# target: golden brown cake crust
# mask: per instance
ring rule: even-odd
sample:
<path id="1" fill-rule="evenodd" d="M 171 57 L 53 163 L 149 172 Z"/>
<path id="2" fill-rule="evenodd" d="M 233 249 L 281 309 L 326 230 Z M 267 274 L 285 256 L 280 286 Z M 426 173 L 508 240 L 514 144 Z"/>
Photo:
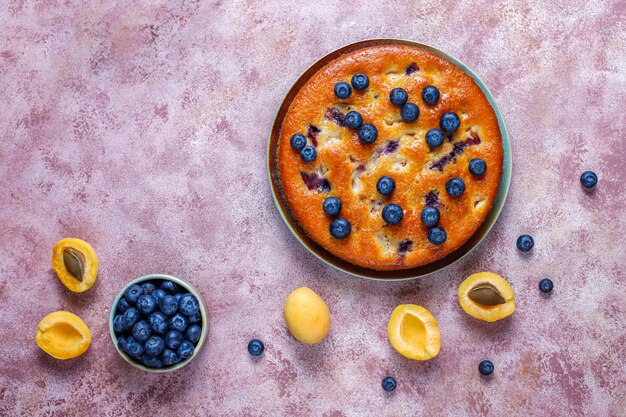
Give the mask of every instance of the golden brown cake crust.
<path id="1" fill-rule="evenodd" d="M 340 56 L 315 73 L 296 95 L 284 118 L 278 143 L 278 167 L 281 186 L 291 212 L 304 231 L 315 241 L 331 253 L 353 264 L 377 270 L 400 270 L 424 265 L 442 258 L 464 244 L 484 221 L 495 200 L 501 176 L 503 157 L 502 139 L 495 113 L 481 90 L 471 77 L 446 59 L 417 47 L 394 45 L 385 45 L 360 49 Z M 431 150 L 424 139 L 428 130 L 439 127 L 440 116 L 447 111 L 458 113 L 462 125 L 441 147 Z M 342 202 L 341 216 L 351 222 L 352 232 L 346 239 L 333 238 L 328 231 L 332 218 L 322 210 L 323 199 L 336 195 Z M 428 228 L 421 223 L 420 214 L 427 201 L 438 206 L 441 216 L 439 224 L 447 232 L 447 240 L 440 247 L 430 243 L 427 238 Z M 364 144 L 359 140 L 357 132 L 337 122 L 350 110 L 360 111 L 364 123 L 372 123 L 378 130 L 378 137 L 373 144 Z M 398 86 L 408 91 L 409 101 L 417 104 L 420 110 L 419 118 L 413 124 L 402 121 L 399 108 L 389 101 L 389 92 Z M 369 76 L 369 87 L 361 92 L 354 90 L 348 99 L 337 99 L 333 90 L 336 83 L 342 81 L 350 82 L 352 75 L 360 72 Z M 307 136 L 307 144 L 316 146 L 318 156 L 312 163 L 306 163 L 290 145 L 290 137 L 297 132 Z M 404 211 L 404 219 L 397 225 L 387 225 L 381 215 L 383 206 L 390 203 L 400 204 Z M 462 197 L 452 198 L 446 193 L 445 184 L 452 177 L 462 177 L 466 187 Z M 396 189 L 390 196 L 383 196 L 376 191 L 376 182 L 384 174 L 395 179 Z M 427 106 L 422 99 L 422 88 L 432 84 L 440 90 L 441 97 L 435 106 Z M 481 157 L 487 164 L 487 172 L 481 177 L 475 177 L 468 170 L 469 160 Z M 417 71 L 406 70 L 413 62 L 417 65 Z M 309 188 L 303 179 L 309 177 Z"/>

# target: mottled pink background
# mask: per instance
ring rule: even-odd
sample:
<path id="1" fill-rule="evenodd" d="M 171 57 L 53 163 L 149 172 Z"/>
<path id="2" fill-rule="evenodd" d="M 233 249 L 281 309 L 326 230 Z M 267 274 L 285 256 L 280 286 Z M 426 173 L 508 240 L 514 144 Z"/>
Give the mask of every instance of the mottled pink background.
<path id="1" fill-rule="evenodd" d="M 15 0 L 0 6 L 0 415 L 65 415 L 366 416 L 626 416 L 626 274 L 624 264 L 626 220 L 624 179 L 626 172 L 626 2 L 618 0 L 515 1 L 309 1 L 299 6 L 287 1 L 41 1 Z M 325 266 L 298 243 L 280 219 L 269 192 L 265 159 L 267 137 L 275 112 L 292 82 L 315 60 L 346 43 L 374 37 L 400 37 L 431 44 L 457 56 L 480 75 L 496 97 L 509 128 L 513 149 L 513 179 L 507 205 L 491 234 L 473 254 L 447 270 L 414 282 L 382 283 L 353 278 Z M 146 374 L 127 365 L 115 351 L 108 334 L 107 312 L 118 290 L 130 279 L 155 271 L 187 278 L 205 295 L 212 323 L 206 347 L 191 365 L 173 374 Z M 399 303 L 418 303 L 438 318 L 442 335 L 441 355 L 425 364 L 404 359 L 389 346 L 385 329 L 392 309 Z M 481 270 L 495 271 L 510 280 L 519 304 L 513 317 L 495 324 L 482 323 L 462 313 L 455 290 L 464 277 Z M 34 344 L 35 327 L 44 314 L 64 308 L 81 316 L 92 329 L 93 343 L 84 357 L 62 363 L 47 356 Z M 291 338 L 282 320 L 282 302 L 291 289 L 307 284 L 328 302 L 333 320 L 329 337 L 317 346 L 302 346 Z M 92 242 L 102 263 L 96 286 L 84 294 L 73 294 L 61 285 L 49 267 L 54 241 L 71 235 Z M 585 168 L 599 172 L 599 188 L 590 196 L 580 189 L 578 177 Z M 530 258 L 518 255 L 514 240 L 522 232 L 531 232 L 537 243 Z M 260 360 L 252 360 L 245 347 L 253 336 L 265 340 L 267 351 Z M 486 380 L 477 373 L 478 362 L 487 357 L 495 363 L 496 373 Z M 553 278 L 556 291 L 547 299 L 536 288 L 540 277 Z M 379 381 L 388 374 L 398 378 L 398 390 L 384 394 Z"/>

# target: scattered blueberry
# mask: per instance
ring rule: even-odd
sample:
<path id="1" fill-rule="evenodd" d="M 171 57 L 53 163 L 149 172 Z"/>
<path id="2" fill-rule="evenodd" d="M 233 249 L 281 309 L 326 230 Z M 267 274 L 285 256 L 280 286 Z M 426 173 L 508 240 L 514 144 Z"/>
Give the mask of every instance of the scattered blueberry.
<path id="1" fill-rule="evenodd" d="M 177 330 L 171 330 L 166 333 L 165 338 L 166 339 L 164 339 L 166 347 L 172 349 L 177 349 L 182 341 L 183 337 L 182 333 Z"/>
<path id="2" fill-rule="evenodd" d="M 180 331 L 181 333 L 185 331 L 187 329 L 188 323 L 188 319 L 183 315 L 179 313 L 174 314 L 169 320 L 169 328 L 171 329 Z"/>
<path id="3" fill-rule="evenodd" d="M 140 357 L 144 350 L 143 345 L 131 336 L 129 336 L 126 340 L 126 353 L 134 357 Z"/>
<path id="4" fill-rule="evenodd" d="M 257 339 L 254 339 L 249 342 L 248 346 L 248 350 L 251 356 L 260 356 L 264 351 L 264 345 L 262 341 Z"/>
<path id="5" fill-rule="evenodd" d="M 397 386 L 397 382 L 396 382 L 395 378 L 391 377 L 392 376 L 387 376 L 382 380 L 381 385 L 383 389 L 387 392 L 391 392 L 395 390 Z"/>
<path id="6" fill-rule="evenodd" d="M 438 226 L 431 228 L 428 232 L 428 240 L 432 243 L 436 245 L 440 245 L 444 243 L 447 239 L 447 235 L 444 229 Z"/>
<path id="7" fill-rule="evenodd" d="M 518 249 L 522 252 L 526 252 L 530 251 L 533 247 L 534 246 L 534 242 L 533 238 L 529 235 L 525 234 L 519 236 L 516 242 L 516 245 Z"/>
<path id="8" fill-rule="evenodd" d="M 306 162 L 311 162 L 315 160 L 317 156 L 317 152 L 314 146 L 306 146 L 301 150 L 300 154 L 302 159 Z"/>
<path id="9" fill-rule="evenodd" d="M 130 307 L 122 316 L 121 322 L 124 330 L 130 330 L 133 326 L 138 320 L 140 315 L 138 310 L 136 308 Z"/>
<path id="10" fill-rule="evenodd" d="M 197 324 L 202 322 L 202 318 L 200 312 L 198 311 L 193 315 L 189 316 L 189 323 L 192 324 Z"/>
<path id="11" fill-rule="evenodd" d="M 441 116 L 440 121 L 440 126 L 442 130 L 449 134 L 455 132 L 460 126 L 460 120 L 457 114 L 452 112 L 446 112 Z"/>
<path id="12" fill-rule="evenodd" d="M 358 135 L 360 139 L 363 143 L 369 144 L 374 142 L 378 135 L 378 131 L 376 127 L 372 124 L 366 123 L 361 126 L 358 131 Z"/>
<path id="13" fill-rule="evenodd" d="M 146 315 L 146 316 L 150 314 L 155 311 L 157 306 L 157 302 L 155 298 L 151 295 L 147 294 L 143 294 L 138 298 L 137 303 L 137 308 L 141 314 Z"/>
<path id="14" fill-rule="evenodd" d="M 135 339 L 141 342 L 145 342 L 151 335 L 152 331 L 149 324 L 145 320 L 141 320 L 136 323 L 132 328 L 132 334 Z"/>
<path id="15" fill-rule="evenodd" d="M 598 182 L 598 178 L 596 174 L 592 171 L 584 171 L 580 177 L 580 181 L 583 187 L 590 190 L 594 188 Z"/>
<path id="16" fill-rule="evenodd" d="M 473 158 L 469 163 L 469 169 L 470 173 L 476 176 L 482 176 L 486 172 L 487 166 L 484 160 L 479 158 Z"/>
<path id="17" fill-rule="evenodd" d="M 171 281 L 166 281 L 161 282 L 160 289 L 162 289 L 167 294 L 174 294 L 178 291 L 178 287 L 177 284 Z"/>
<path id="18" fill-rule="evenodd" d="M 162 368 L 163 364 L 161 360 L 157 357 L 149 355 L 145 353 L 141 356 L 142 363 L 143 362 L 147 367 L 156 368 Z"/>
<path id="19" fill-rule="evenodd" d="M 351 225 L 349 221 L 343 218 L 336 218 L 331 222 L 330 227 L 330 232 L 331 236 L 335 237 L 340 239 L 345 238 L 351 233 Z"/>
<path id="20" fill-rule="evenodd" d="M 336 96 L 341 99 L 345 99 L 349 97 L 353 91 L 349 83 L 341 81 L 343 82 L 339 82 L 335 85 L 334 90 Z"/>
<path id="21" fill-rule="evenodd" d="M 165 348 L 165 344 L 163 339 L 158 336 L 152 336 L 144 343 L 144 352 L 152 356 L 156 356 L 161 354 Z"/>
<path id="22" fill-rule="evenodd" d="M 462 179 L 457 177 L 454 177 L 447 181 L 445 188 L 448 194 L 452 197 L 460 197 L 464 193 L 465 189 L 465 185 Z"/>
<path id="23" fill-rule="evenodd" d="M 422 93 L 422 97 L 425 103 L 429 105 L 433 105 L 436 104 L 440 97 L 440 93 L 438 89 L 434 86 L 427 86 L 423 89 Z"/>
<path id="24" fill-rule="evenodd" d="M 323 209 L 326 214 L 330 216 L 335 216 L 339 214 L 341 210 L 342 206 L 341 200 L 339 198 L 335 197 L 329 197 L 324 200 L 323 205 Z"/>
<path id="25" fill-rule="evenodd" d="M 179 302 L 179 307 L 178 305 L 180 311 L 187 316 L 192 316 L 199 312 L 199 305 L 198 301 L 195 296 L 189 293 L 185 293 L 180 299 Z"/>
<path id="26" fill-rule="evenodd" d="M 143 293 L 146 294 L 152 294 L 156 287 L 153 283 L 149 282 L 146 282 L 141 285 L 141 286 L 143 289 Z"/>
<path id="27" fill-rule="evenodd" d="M 395 105 L 398 106 L 404 106 L 408 100 L 408 94 L 404 89 L 400 88 L 394 88 L 390 93 L 389 97 L 391 102 Z"/>
<path id="28" fill-rule="evenodd" d="M 442 145 L 444 141 L 445 137 L 443 133 L 440 129 L 434 128 L 432 129 L 431 129 L 427 132 L 425 137 L 426 141 L 430 148 L 436 148 Z"/>
<path id="29" fill-rule="evenodd" d="M 159 304 L 159 308 L 161 312 L 168 316 L 174 314 L 177 310 L 177 305 L 176 298 L 172 295 L 168 294 L 160 300 Z"/>
<path id="30" fill-rule="evenodd" d="M 161 299 L 167 295 L 162 289 L 155 289 L 157 290 L 153 291 L 152 295 L 155 299 L 157 301 L 157 305 L 159 303 Z"/>
<path id="31" fill-rule="evenodd" d="M 167 331 L 168 325 L 167 317 L 163 313 L 159 312 L 153 312 L 148 318 L 148 322 L 153 332 L 159 334 L 163 334 Z"/>
<path id="32" fill-rule="evenodd" d="M 353 129 L 357 129 L 361 127 L 363 122 L 363 118 L 362 118 L 361 114 L 356 111 L 351 111 L 349 112 L 348 112 L 345 118 L 345 123 L 349 128 Z"/>
<path id="33" fill-rule="evenodd" d="M 115 332 L 120 333 L 126 330 L 122 323 L 123 314 L 119 314 L 115 316 L 113 321 L 113 325 Z"/>
<path id="34" fill-rule="evenodd" d="M 187 340 L 183 340 L 177 350 L 177 352 L 178 356 L 182 359 L 184 359 L 188 358 L 192 356 L 194 351 L 194 347 L 192 343 L 191 342 Z"/>
<path id="35" fill-rule="evenodd" d="M 185 338 L 195 344 L 199 341 L 201 336 L 202 330 L 201 326 L 195 324 L 190 326 L 189 327 L 185 334 Z"/>
<path id="36" fill-rule="evenodd" d="M 293 134 L 290 140 L 290 144 L 292 148 L 299 151 L 300 150 L 306 146 L 307 141 L 305 136 L 301 134 Z"/>
<path id="37" fill-rule="evenodd" d="M 403 212 L 402 208 L 398 205 L 394 204 L 388 204 L 383 208 L 382 212 L 382 216 L 384 220 L 387 224 L 394 225 L 399 223 L 403 218 Z"/>
<path id="38" fill-rule="evenodd" d="M 138 285 L 131 285 L 126 291 L 124 296 L 127 301 L 129 304 L 134 305 L 139 297 L 139 296 L 143 294 L 143 288 Z"/>
<path id="39" fill-rule="evenodd" d="M 421 212 L 420 217 L 423 224 L 428 227 L 432 227 L 436 226 L 439 222 L 440 218 L 440 214 L 439 210 L 435 207 L 431 206 L 426 206 Z"/>
<path id="40" fill-rule="evenodd" d="M 488 375 L 492 374 L 494 370 L 494 366 L 492 362 L 488 360 L 485 360 L 479 363 L 479 370 L 480 374 L 484 375 Z"/>
<path id="41" fill-rule="evenodd" d="M 377 181 L 376 188 L 379 193 L 386 196 L 392 194 L 395 189 L 395 182 L 392 177 L 387 176 L 383 176 Z"/>
<path id="42" fill-rule="evenodd" d="M 539 283 L 539 288 L 541 292 L 546 293 L 550 293 L 553 289 L 553 283 L 550 279 L 544 278 Z"/>
<path id="43" fill-rule="evenodd" d="M 413 122 L 418 119 L 419 115 L 419 109 L 416 104 L 412 103 L 409 102 L 404 105 L 401 110 L 401 115 L 402 119 L 406 122 Z"/>
<path id="44" fill-rule="evenodd" d="M 119 301 L 117 306 L 118 312 L 119 310 L 122 314 L 123 313 L 129 308 L 130 308 L 130 304 L 128 302 L 125 298 L 126 297 L 122 297 Z"/>
<path id="45" fill-rule="evenodd" d="M 166 366 L 170 366 L 176 364 L 180 362 L 180 358 L 175 351 L 166 348 L 162 353 L 160 358 L 162 363 Z"/>
<path id="46" fill-rule="evenodd" d="M 355 90 L 360 91 L 365 90 L 369 85 L 369 81 L 368 76 L 362 73 L 357 73 L 355 74 L 354 74 L 351 80 L 352 88 L 353 86 Z"/>

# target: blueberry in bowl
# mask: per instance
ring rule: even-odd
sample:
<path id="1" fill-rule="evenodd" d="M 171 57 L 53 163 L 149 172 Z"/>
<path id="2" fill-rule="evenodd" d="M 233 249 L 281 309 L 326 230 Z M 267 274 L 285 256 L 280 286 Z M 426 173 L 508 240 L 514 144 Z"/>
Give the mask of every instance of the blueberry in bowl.
<path id="1" fill-rule="evenodd" d="M 120 292 L 112 305 L 109 322 L 110 333 L 114 345 L 122 358 L 135 367 L 148 372 L 168 372 L 181 368 L 190 362 L 201 349 L 206 339 L 208 330 L 208 319 L 206 307 L 199 292 L 187 282 L 179 278 L 161 274 L 153 274 L 138 278 L 127 284 Z"/>

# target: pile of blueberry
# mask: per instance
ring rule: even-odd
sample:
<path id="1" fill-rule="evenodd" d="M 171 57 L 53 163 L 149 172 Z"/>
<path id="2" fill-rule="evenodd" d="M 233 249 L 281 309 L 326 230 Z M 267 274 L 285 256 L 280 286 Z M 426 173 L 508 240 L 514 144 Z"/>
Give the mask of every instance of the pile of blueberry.
<path id="1" fill-rule="evenodd" d="M 119 348 L 139 363 L 151 368 L 159 368 L 172 366 L 192 356 L 202 333 L 202 320 L 198 301 L 195 296 L 187 292 L 170 280 L 156 280 L 130 286 L 117 304 L 113 325 L 118 341 Z"/>

